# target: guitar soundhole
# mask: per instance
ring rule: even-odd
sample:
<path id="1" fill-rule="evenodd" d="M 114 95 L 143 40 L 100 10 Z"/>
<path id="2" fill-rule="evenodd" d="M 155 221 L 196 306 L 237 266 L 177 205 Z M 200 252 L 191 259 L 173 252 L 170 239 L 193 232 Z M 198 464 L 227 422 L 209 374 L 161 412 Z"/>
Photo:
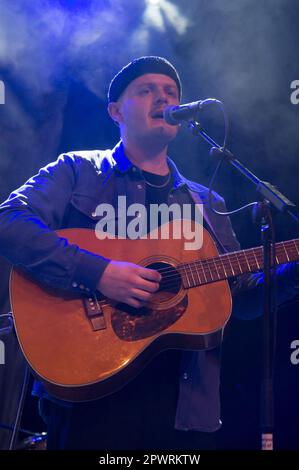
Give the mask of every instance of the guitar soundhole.
<path id="1" fill-rule="evenodd" d="M 161 301 L 164 295 L 165 298 L 173 297 L 175 295 L 180 291 L 181 287 L 181 277 L 179 273 L 176 268 L 169 264 L 164 262 L 156 262 L 148 265 L 145 267 L 159 271 L 162 276 L 162 280 L 160 283 L 160 287 L 158 291 L 159 299 Z"/>
<path id="2" fill-rule="evenodd" d="M 168 301 L 174 298 L 181 290 L 181 277 L 178 271 L 171 265 L 165 262 L 154 262 L 145 266 L 151 269 L 158 270 L 162 276 L 159 290 L 155 293 L 154 298 L 149 307 L 144 307 L 137 309 L 124 304 L 117 304 L 111 318 L 112 326 L 116 335 L 123 340 L 130 341 L 141 339 L 154 335 L 166 329 L 180 318 L 186 309 L 188 304 L 187 294 L 176 303 L 169 305 Z M 162 307 L 165 303 L 165 308 Z"/>

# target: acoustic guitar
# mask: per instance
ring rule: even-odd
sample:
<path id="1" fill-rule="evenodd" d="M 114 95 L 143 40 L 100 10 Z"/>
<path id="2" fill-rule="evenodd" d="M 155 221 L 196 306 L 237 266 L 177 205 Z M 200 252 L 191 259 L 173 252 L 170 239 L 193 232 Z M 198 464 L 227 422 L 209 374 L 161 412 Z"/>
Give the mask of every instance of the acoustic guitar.
<path id="1" fill-rule="evenodd" d="M 200 226 L 197 230 L 203 230 L 203 244 L 200 250 L 185 250 L 185 237 L 165 239 L 161 235 L 161 228 L 155 233 L 151 232 L 146 239 L 135 240 L 120 238 L 99 240 L 92 229 L 67 229 L 56 232 L 72 244 L 114 260 L 128 261 L 157 270 L 163 275 L 159 290 L 155 294 L 153 300 L 145 307 L 137 309 L 104 298 L 99 292 L 79 295 L 46 287 L 18 269 L 13 269 L 10 282 L 11 301 L 17 335 L 24 355 L 32 371 L 44 384 L 51 394 L 63 400 L 80 401 L 92 400 L 108 394 L 120 388 L 137 374 L 153 356 L 166 348 L 196 350 L 213 348 L 220 344 L 224 328 L 231 314 L 232 300 L 227 279 L 240 274 L 261 270 L 263 261 L 263 251 L 260 247 L 219 255 L 214 242 L 208 232 Z M 276 259 L 277 265 L 299 259 L 299 239 L 276 244 Z M 167 227 L 171 236 L 182 221 L 173 221 Z"/>

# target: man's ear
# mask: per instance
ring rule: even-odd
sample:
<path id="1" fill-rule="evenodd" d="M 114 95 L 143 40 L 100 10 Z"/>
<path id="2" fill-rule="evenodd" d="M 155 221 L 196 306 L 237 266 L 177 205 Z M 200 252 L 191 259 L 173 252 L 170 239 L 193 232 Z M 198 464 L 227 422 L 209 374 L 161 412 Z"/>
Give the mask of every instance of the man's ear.
<path id="1" fill-rule="evenodd" d="M 120 111 L 120 103 L 118 102 L 110 102 L 107 109 L 110 116 L 115 123 L 119 125 L 122 120 L 122 115 Z"/>

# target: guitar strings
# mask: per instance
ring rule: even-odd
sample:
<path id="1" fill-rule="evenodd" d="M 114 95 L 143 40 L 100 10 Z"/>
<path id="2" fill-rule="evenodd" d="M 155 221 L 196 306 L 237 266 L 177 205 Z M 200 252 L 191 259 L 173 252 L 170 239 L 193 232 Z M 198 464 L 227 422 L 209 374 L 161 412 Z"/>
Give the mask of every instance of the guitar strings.
<path id="1" fill-rule="evenodd" d="M 218 273 L 218 269 L 223 271 L 228 270 L 232 270 L 232 274 L 227 277 L 233 277 L 234 275 L 231 261 L 236 262 L 237 260 L 238 266 L 233 266 L 237 272 L 241 267 L 242 271 L 238 272 L 237 274 L 248 271 L 261 269 L 262 257 L 262 248 L 253 248 L 249 251 L 255 250 L 255 253 L 249 253 L 248 249 L 247 256 L 242 252 L 234 252 L 226 254 L 213 258 L 209 258 L 196 260 L 190 263 L 184 263 L 174 266 L 162 268 L 158 268 L 157 271 L 164 276 L 164 285 L 165 283 L 165 279 L 178 278 L 178 273 L 173 271 L 186 271 L 182 274 L 192 273 L 192 269 L 194 266 L 198 274 L 205 275 L 207 268 L 211 272 Z M 276 252 L 276 257 L 282 254 L 284 258 L 282 262 L 287 262 L 283 247 L 279 246 Z M 239 255 L 244 259 L 240 259 Z M 245 266 L 241 266 L 241 262 Z M 253 264 L 253 266 L 249 265 Z"/>
<path id="2" fill-rule="evenodd" d="M 157 269 L 157 271 L 163 274 L 162 285 L 161 292 L 172 287 L 176 287 L 178 283 L 181 283 L 182 275 L 192 275 L 193 281 L 194 283 L 194 280 L 191 268 L 196 265 L 196 274 L 198 278 L 197 282 L 193 287 L 210 283 L 218 280 L 222 280 L 228 277 L 234 277 L 236 274 L 227 275 L 226 270 L 233 270 L 230 259 L 236 260 L 242 269 L 240 262 L 245 260 L 239 260 L 238 255 L 242 255 L 244 259 L 246 256 L 246 268 L 240 272 L 247 272 L 252 269 L 256 270 L 256 267 L 252 268 L 249 263 L 253 261 L 255 265 L 262 261 L 262 247 L 246 250 L 246 254 L 242 252 L 234 252 L 222 255 L 215 258 L 210 258 L 194 261 L 190 263 L 183 263 L 177 266 Z M 276 256 L 283 255 L 285 259 L 286 254 L 284 246 L 278 245 L 276 251 Z M 295 240 L 291 240 L 285 243 L 295 245 L 296 256 L 299 254 Z M 225 277 L 218 277 L 222 275 L 218 272 L 219 266 L 224 272 Z M 104 305 L 110 305 L 104 300 L 99 302 Z M 205 278 L 203 282 L 200 278 L 201 274 Z M 218 279 L 214 279 L 215 273 L 217 273 Z M 230 264 L 224 265 L 223 261 Z M 207 274 L 207 266 L 210 272 Z M 184 268 L 186 272 L 179 272 L 183 270 Z M 207 275 L 212 278 L 208 280 Z M 188 273 L 187 268 L 190 272 Z"/>
<path id="3" fill-rule="evenodd" d="M 238 266 L 233 266 L 236 268 L 242 267 L 241 264 L 245 266 L 245 271 L 252 270 L 261 269 L 261 265 L 263 258 L 262 247 L 254 248 L 244 251 L 233 252 L 210 258 L 200 259 L 187 263 L 182 263 L 177 266 L 166 267 L 156 269 L 162 274 L 167 274 L 167 272 L 172 272 L 176 269 L 187 269 L 191 270 L 192 266 L 203 271 L 207 268 L 214 270 L 220 266 L 220 269 L 228 268 L 232 269 L 231 261 L 237 262 Z M 278 263 L 282 263 L 290 261 L 289 257 L 286 254 L 284 247 L 278 246 L 276 250 L 276 258 Z M 289 249 L 289 255 L 299 256 L 299 252 L 295 245 L 296 253 L 291 253 Z M 277 258 L 281 255 L 283 256 L 283 260 L 281 261 Z M 203 266 L 204 263 L 208 266 Z M 218 266 L 215 266 L 217 262 Z"/>

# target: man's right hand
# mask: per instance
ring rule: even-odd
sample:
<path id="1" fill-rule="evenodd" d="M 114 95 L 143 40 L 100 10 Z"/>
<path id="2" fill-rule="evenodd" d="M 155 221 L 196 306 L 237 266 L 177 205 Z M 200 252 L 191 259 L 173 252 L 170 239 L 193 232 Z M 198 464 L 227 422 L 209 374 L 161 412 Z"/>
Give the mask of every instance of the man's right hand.
<path id="1" fill-rule="evenodd" d="M 142 307 L 153 298 L 153 293 L 157 291 L 161 280 L 161 276 L 157 271 L 139 266 L 135 264 L 127 262 L 111 261 L 110 262 L 104 271 L 98 284 L 97 288 L 102 294 L 111 299 L 120 302 L 125 303 L 133 307 L 138 308 Z"/>

